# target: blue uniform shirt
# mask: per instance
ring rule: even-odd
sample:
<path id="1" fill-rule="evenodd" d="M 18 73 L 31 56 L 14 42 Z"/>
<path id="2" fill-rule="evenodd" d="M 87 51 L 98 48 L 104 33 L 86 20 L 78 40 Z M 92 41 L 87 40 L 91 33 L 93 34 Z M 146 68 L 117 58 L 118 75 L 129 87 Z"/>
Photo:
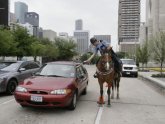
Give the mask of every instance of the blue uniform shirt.
<path id="1" fill-rule="evenodd" d="M 99 53 L 97 52 L 100 51 L 101 55 L 105 49 L 109 46 L 107 43 L 107 41 L 103 41 L 101 42 L 95 47 L 94 52 L 95 54 Z"/>

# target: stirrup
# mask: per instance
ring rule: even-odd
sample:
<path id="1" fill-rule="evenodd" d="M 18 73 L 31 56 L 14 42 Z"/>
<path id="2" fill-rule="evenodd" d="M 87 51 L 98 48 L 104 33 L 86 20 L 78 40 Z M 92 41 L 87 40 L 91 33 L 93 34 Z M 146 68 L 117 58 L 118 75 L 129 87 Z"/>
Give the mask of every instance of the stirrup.
<path id="1" fill-rule="evenodd" d="M 96 73 L 92 76 L 95 78 L 97 78 L 97 73 Z"/>

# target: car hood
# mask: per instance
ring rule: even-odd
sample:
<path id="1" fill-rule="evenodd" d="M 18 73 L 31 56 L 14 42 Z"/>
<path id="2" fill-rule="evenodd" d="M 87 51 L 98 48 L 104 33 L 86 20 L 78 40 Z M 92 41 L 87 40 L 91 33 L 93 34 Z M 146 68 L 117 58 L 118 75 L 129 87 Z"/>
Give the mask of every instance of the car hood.
<path id="1" fill-rule="evenodd" d="M 70 78 L 56 77 L 42 77 L 38 76 L 36 77 L 32 77 L 25 80 L 24 79 L 24 83 L 22 84 L 25 88 L 39 90 L 50 90 L 59 89 L 63 89 L 67 87 L 73 82 L 74 82 L 74 78 Z"/>
<path id="2" fill-rule="evenodd" d="M 3 77 L 8 75 L 12 72 L 6 71 L 4 71 L 0 70 L 0 77 Z"/>

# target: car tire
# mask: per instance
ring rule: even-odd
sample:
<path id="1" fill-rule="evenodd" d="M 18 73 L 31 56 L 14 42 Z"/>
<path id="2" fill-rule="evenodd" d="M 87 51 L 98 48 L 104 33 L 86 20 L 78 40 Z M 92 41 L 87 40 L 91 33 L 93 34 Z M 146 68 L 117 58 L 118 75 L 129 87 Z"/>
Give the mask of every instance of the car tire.
<path id="1" fill-rule="evenodd" d="M 82 93 L 82 95 L 86 95 L 87 93 L 87 88 L 86 86 Z"/>
<path id="2" fill-rule="evenodd" d="M 7 88 L 6 92 L 11 95 L 13 94 L 15 90 L 17 85 L 17 81 L 13 79 L 12 79 L 8 82 L 7 87 Z"/>
<path id="3" fill-rule="evenodd" d="M 22 108 L 28 107 L 26 105 L 20 104 Z"/>
<path id="4" fill-rule="evenodd" d="M 76 108 L 77 100 L 77 93 L 75 92 L 72 99 L 71 104 L 69 106 L 69 110 L 74 110 Z"/>

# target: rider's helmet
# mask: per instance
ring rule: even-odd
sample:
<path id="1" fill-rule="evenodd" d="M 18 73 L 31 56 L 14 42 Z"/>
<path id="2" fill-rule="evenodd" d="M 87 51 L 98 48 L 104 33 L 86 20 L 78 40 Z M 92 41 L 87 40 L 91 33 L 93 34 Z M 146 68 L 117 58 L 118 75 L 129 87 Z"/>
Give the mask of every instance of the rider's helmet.
<path id="1" fill-rule="evenodd" d="M 93 43 L 97 42 L 97 39 L 94 37 L 90 39 L 91 44 L 95 44 Z"/>

